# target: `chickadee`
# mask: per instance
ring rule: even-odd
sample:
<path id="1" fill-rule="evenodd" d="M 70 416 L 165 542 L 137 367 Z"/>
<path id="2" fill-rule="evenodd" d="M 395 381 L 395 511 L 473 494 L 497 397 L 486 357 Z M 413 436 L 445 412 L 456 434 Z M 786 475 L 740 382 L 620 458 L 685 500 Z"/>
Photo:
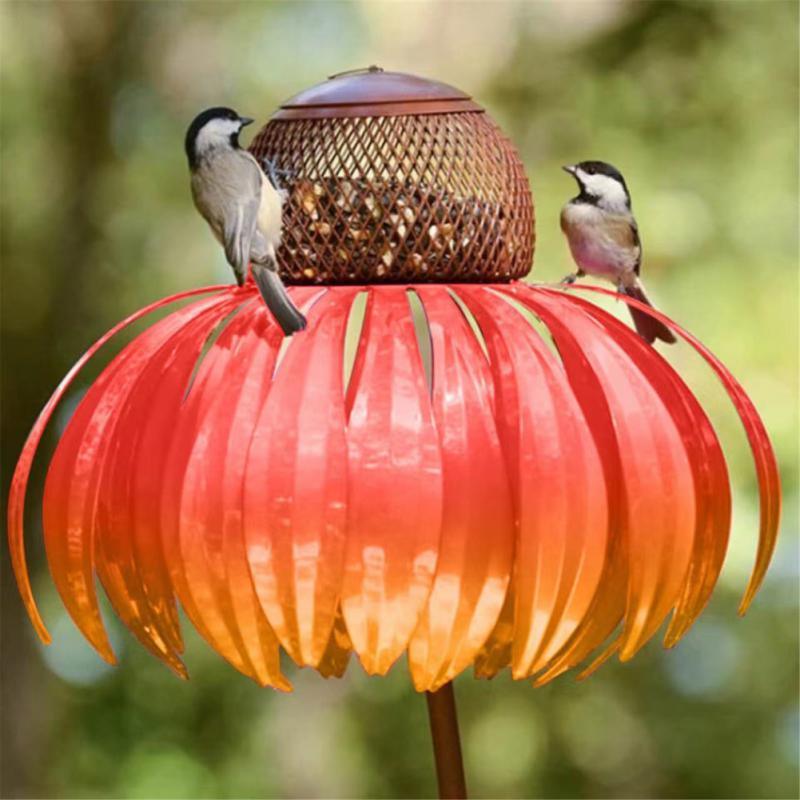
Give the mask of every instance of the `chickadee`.
<path id="1" fill-rule="evenodd" d="M 205 110 L 193 120 L 186 134 L 185 145 L 191 176 L 191 188 L 195 205 L 225 249 L 225 254 L 240 286 L 246 281 L 248 263 L 252 264 L 253 275 L 265 303 L 287 336 L 306 328 L 306 319 L 292 303 L 278 274 L 275 252 L 280 243 L 282 228 L 282 208 L 284 193 L 271 183 L 254 157 L 239 145 L 238 136 L 243 127 L 253 122 L 251 118 L 241 117 L 231 108 L 218 107 Z"/>
<path id="2" fill-rule="evenodd" d="M 584 161 L 562 168 L 576 179 L 581 192 L 563 207 L 560 220 L 562 230 L 567 238 L 572 255 L 579 268 L 576 273 L 566 277 L 562 282 L 571 283 L 586 274 L 607 279 L 615 284 L 619 292 L 651 306 L 639 277 L 642 250 L 636 221 L 632 213 L 630 196 L 623 175 L 614 167 L 602 161 Z M 630 311 L 638 334 L 650 344 L 659 339 L 667 343 L 675 343 L 675 338 L 666 326 L 638 309 L 631 307 Z"/>

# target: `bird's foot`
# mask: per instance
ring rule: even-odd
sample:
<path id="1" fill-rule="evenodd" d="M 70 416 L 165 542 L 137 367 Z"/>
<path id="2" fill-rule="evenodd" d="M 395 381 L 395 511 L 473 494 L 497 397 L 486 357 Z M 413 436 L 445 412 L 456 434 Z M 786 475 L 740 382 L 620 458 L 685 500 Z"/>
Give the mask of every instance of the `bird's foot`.
<path id="1" fill-rule="evenodd" d="M 573 273 L 564 277 L 560 282 L 561 285 L 568 286 L 574 284 L 579 276 L 578 273 Z"/>
<path id="2" fill-rule="evenodd" d="M 276 190 L 282 190 L 282 180 L 293 180 L 297 174 L 295 170 L 278 168 L 273 160 L 263 156 L 262 161 L 262 165 L 270 180 Z"/>

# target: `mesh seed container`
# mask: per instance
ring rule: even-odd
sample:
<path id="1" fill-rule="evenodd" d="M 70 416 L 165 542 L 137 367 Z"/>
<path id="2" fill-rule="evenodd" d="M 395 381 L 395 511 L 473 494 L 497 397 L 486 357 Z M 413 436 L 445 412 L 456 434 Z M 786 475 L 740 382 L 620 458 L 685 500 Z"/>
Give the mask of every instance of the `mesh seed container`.
<path id="1" fill-rule="evenodd" d="M 288 176 L 283 183 L 288 192 L 283 242 L 277 255 L 282 275 L 288 283 L 310 284 L 457 282 L 503 282 L 522 277 L 531 269 L 534 244 L 534 215 L 530 187 L 517 151 L 485 111 L 463 92 L 441 83 L 375 68 L 336 76 L 287 100 L 255 138 L 250 149 L 258 158 L 267 158 Z"/>

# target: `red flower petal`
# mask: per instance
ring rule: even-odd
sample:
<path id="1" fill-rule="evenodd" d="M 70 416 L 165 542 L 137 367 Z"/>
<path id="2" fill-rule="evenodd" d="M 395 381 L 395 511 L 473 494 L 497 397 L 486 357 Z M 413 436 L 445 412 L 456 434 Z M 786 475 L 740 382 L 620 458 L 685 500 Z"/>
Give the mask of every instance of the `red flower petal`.
<path id="1" fill-rule="evenodd" d="M 437 568 L 431 593 L 409 647 L 409 665 L 417 690 L 435 690 L 470 665 L 492 630 L 503 605 L 510 575 L 514 536 L 514 522 L 507 476 L 495 423 L 489 389 L 491 380 L 488 363 L 465 317 L 445 286 L 416 288 L 423 303 L 432 339 L 433 387 L 433 409 L 442 455 L 443 485 L 443 516 Z"/>
<path id="2" fill-rule="evenodd" d="M 570 328 L 548 309 L 537 306 L 532 309 L 546 324 L 553 335 L 564 366 L 565 374 L 586 421 L 599 457 L 607 496 L 608 534 L 604 563 L 597 591 L 589 607 L 558 654 L 554 655 L 535 683 L 542 684 L 580 662 L 612 633 L 619 623 L 624 613 L 628 566 L 627 558 L 628 519 L 626 493 L 620 452 L 610 410 L 601 381 L 584 354 Z"/>
<path id="3" fill-rule="evenodd" d="M 198 430 L 222 394 L 230 390 L 230 384 L 223 379 L 230 360 L 230 347 L 226 345 L 249 316 L 248 309 L 243 309 L 237 317 L 237 326 L 226 328 L 202 360 L 175 422 L 174 430 L 164 443 L 166 461 L 160 507 L 161 519 L 161 540 L 173 587 L 186 614 L 203 637 L 235 667 L 256 681 L 260 680 L 258 673 L 249 660 L 244 646 L 236 647 L 221 615 L 215 596 L 208 586 L 207 563 L 201 556 L 189 568 L 183 556 L 184 510 L 183 499 L 187 470 L 197 438 Z M 262 318 L 254 318 L 249 335 L 256 340 L 249 350 L 250 359 L 243 355 L 237 359 L 237 364 L 257 373 L 268 385 L 280 338 L 277 328 Z M 207 595 L 208 607 L 199 607 L 194 591 Z M 232 417 L 230 410 L 226 409 L 224 419 Z M 196 577 L 198 586 L 192 584 Z"/>
<path id="4" fill-rule="evenodd" d="M 597 590 L 608 547 L 608 508 L 602 468 L 590 431 L 562 367 L 527 320 L 500 297 L 486 289 L 470 287 L 458 290 L 476 317 L 487 343 L 495 379 L 498 414 L 514 488 L 519 528 L 515 561 L 513 651 L 513 675 L 519 679 L 543 668 L 567 641 L 590 606 Z"/>
<path id="5" fill-rule="evenodd" d="M 693 544 L 695 512 L 694 486 L 686 449 L 667 407 L 634 363 L 610 336 L 598 335 L 598 323 L 572 304 L 551 293 L 517 287 L 508 291 L 538 313 L 553 331 L 560 348 L 559 338 L 550 321 L 554 313 L 570 330 L 599 381 L 610 408 L 622 462 L 627 502 L 628 586 L 620 657 L 627 660 L 651 637 L 675 603 L 687 572 Z"/>
<path id="6" fill-rule="evenodd" d="M 243 349 L 248 355 L 248 366 L 240 385 L 239 372 L 243 367 L 235 367 L 230 377 L 230 389 L 222 393 L 218 406 L 220 413 L 232 415 L 232 423 L 228 433 L 227 454 L 223 473 L 222 506 L 226 510 L 223 537 L 223 556 L 227 572 L 227 582 L 236 621 L 251 660 L 262 682 L 279 689 L 290 690 L 291 686 L 281 673 L 278 639 L 267 621 L 253 583 L 248 556 L 244 516 L 244 494 L 250 448 L 258 419 L 264 405 L 264 392 L 270 385 L 272 367 L 266 370 L 262 361 L 265 337 L 278 343 L 283 335 L 258 301 L 254 309 L 256 320 L 252 333 Z M 318 288 L 289 288 L 289 293 L 296 305 L 303 308 L 317 296 Z M 265 333 L 265 326 L 269 326 L 271 332 Z"/>
<path id="7" fill-rule="evenodd" d="M 54 411 L 86 363 L 109 341 L 119 332 L 157 309 L 190 297 L 223 290 L 225 286 L 215 286 L 188 291 L 161 299 L 143 308 L 121 321 L 95 342 L 73 366 L 60 383 L 40 413 L 23 447 L 12 478 L 8 500 L 8 536 L 12 566 L 23 601 L 32 623 L 40 638 L 45 644 L 52 640 L 42 619 L 32 593 L 24 552 L 24 508 L 28 482 L 33 461 L 44 431 Z M 113 655 L 107 647 L 106 654 L 113 660 Z"/>
<path id="8" fill-rule="evenodd" d="M 230 430 L 237 419 L 237 401 L 249 373 L 255 370 L 267 386 L 280 340 L 277 329 L 267 321 L 259 302 L 254 301 L 230 322 L 207 353 L 202 365 L 202 370 L 181 412 L 191 414 L 196 409 L 190 439 L 178 438 L 180 448 L 186 447 L 185 466 L 174 478 L 181 483 L 178 531 L 165 530 L 164 535 L 178 540 L 170 546 L 181 566 L 173 571 L 181 600 L 189 616 L 217 650 L 236 667 L 261 684 L 268 684 L 274 671 L 279 681 L 284 682 L 277 665 L 278 651 L 275 636 L 268 642 L 269 631 L 254 594 L 244 554 L 241 529 L 240 498 L 237 494 L 237 478 L 243 474 L 228 466 L 230 458 L 238 459 L 242 465 L 246 456 L 231 451 Z M 230 568 L 245 580 L 232 586 L 227 579 Z"/>
<path id="9" fill-rule="evenodd" d="M 94 585 L 94 540 L 100 482 L 111 439 L 107 434 L 113 429 L 121 406 L 152 358 L 163 349 L 174 349 L 182 331 L 189 329 L 195 331 L 200 323 L 212 328 L 216 321 L 233 303 L 228 295 L 199 301 L 172 314 L 139 336 L 118 355 L 95 382 L 79 405 L 52 458 L 45 485 L 43 526 L 47 555 L 54 581 L 70 614 L 89 640 L 106 659 L 114 661 L 100 615 Z"/>
<path id="10" fill-rule="evenodd" d="M 327 648 L 317 667 L 318 672 L 324 677 L 342 677 L 346 670 L 352 649 L 352 645 L 340 608 L 337 613 Z"/>
<path id="11" fill-rule="evenodd" d="M 183 648 L 172 588 L 161 545 L 158 513 L 166 448 L 183 397 L 205 340 L 232 305 L 224 304 L 198 316 L 172 336 L 169 341 L 150 357 L 126 395 L 119 397 L 108 410 L 103 435 L 108 444 L 105 457 L 97 456 L 97 513 L 94 539 L 98 574 L 111 602 L 121 619 L 152 652 L 164 659 L 183 677 L 187 677 L 185 669 L 176 656 Z M 118 374 L 114 381 L 125 380 Z M 83 442 L 94 447 L 91 439 Z"/>
<path id="12" fill-rule="evenodd" d="M 348 527 L 342 607 L 349 635 L 367 673 L 384 674 L 406 647 L 429 593 L 436 567 L 442 515 L 442 475 L 441 458 L 427 387 L 405 288 L 385 286 L 370 288 L 365 324 L 348 393 L 349 498 Z"/>
<path id="13" fill-rule="evenodd" d="M 340 598 L 344 559 L 347 504 L 347 449 L 343 378 L 344 339 L 350 309 L 357 290 L 345 287 L 332 289 L 311 308 L 308 330 L 293 339 L 278 369 L 254 434 L 245 479 L 244 508 L 250 568 L 263 609 L 285 649 L 299 665 L 318 666 L 329 644 Z"/>
<path id="14" fill-rule="evenodd" d="M 659 394 L 671 414 L 683 440 L 691 464 L 697 502 L 693 553 L 674 616 L 666 635 L 665 644 L 671 647 L 686 632 L 705 606 L 717 581 L 726 552 L 731 520 L 731 497 L 727 469 L 722 450 L 710 421 L 697 400 L 686 385 L 659 352 L 648 345 L 631 329 L 603 310 L 581 299 L 567 295 L 568 299 L 603 325 L 610 336 L 621 346 Z"/>
<path id="15" fill-rule="evenodd" d="M 242 510 L 249 451 L 259 416 L 272 388 L 272 373 L 283 336 L 257 299 L 221 335 L 207 355 L 180 415 L 181 421 L 172 454 L 172 475 L 161 507 L 170 515 L 177 503 L 181 509 L 176 523 L 180 534 L 168 542 L 173 581 L 185 610 L 205 639 L 235 667 L 261 684 L 289 691 L 290 685 L 281 672 L 278 641 L 261 608 L 250 573 Z M 320 289 L 293 291 L 293 299 L 300 304 Z"/>
<path id="16" fill-rule="evenodd" d="M 767 431 L 755 407 L 741 385 L 719 359 L 714 356 L 699 340 L 664 314 L 631 298 L 603 288 L 583 285 L 572 285 L 575 289 L 603 294 L 613 297 L 641 310 L 663 323 L 689 343 L 706 361 L 722 382 L 741 419 L 753 454 L 758 482 L 761 510 L 758 548 L 755 565 L 739 608 L 739 613 L 744 614 L 752 601 L 762 582 L 774 551 L 777 538 L 781 505 L 781 485 L 777 462 Z"/>

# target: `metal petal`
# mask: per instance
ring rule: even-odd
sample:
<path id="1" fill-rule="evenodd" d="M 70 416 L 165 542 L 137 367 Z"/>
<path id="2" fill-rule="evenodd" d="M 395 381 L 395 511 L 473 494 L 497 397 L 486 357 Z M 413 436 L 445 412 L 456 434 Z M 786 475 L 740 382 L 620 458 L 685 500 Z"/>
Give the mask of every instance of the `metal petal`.
<path id="1" fill-rule="evenodd" d="M 160 308 L 187 298 L 228 289 L 224 286 L 213 286 L 181 293 L 161 299 L 141 309 L 118 323 L 93 344 L 73 366 L 60 383 L 40 413 L 23 447 L 12 478 L 8 500 L 8 529 L 9 547 L 13 569 L 22 598 L 32 623 L 43 643 L 50 643 L 51 639 L 42 619 L 32 593 L 24 552 L 24 508 L 27 488 L 33 461 L 44 431 L 54 411 L 82 369 L 95 354 L 118 333 L 145 316 Z"/>
<path id="2" fill-rule="evenodd" d="M 696 510 L 694 546 L 689 567 L 675 612 L 665 638 L 665 646 L 673 646 L 688 629 L 706 605 L 718 578 L 726 553 L 731 521 L 731 491 L 723 452 L 710 421 L 692 392 L 655 348 L 648 346 L 634 331 L 598 307 L 579 298 L 567 295 L 568 299 L 603 325 L 607 332 L 621 347 L 642 372 L 661 397 L 682 437 L 691 466 L 697 503 Z"/>
<path id="3" fill-rule="evenodd" d="M 525 317 L 500 296 L 488 290 L 470 287 L 459 291 L 475 315 L 486 340 L 495 379 L 499 426 L 508 458 L 518 520 L 518 536 L 515 560 L 512 666 L 514 677 L 523 678 L 544 667 L 568 640 L 590 608 L 598 588 L 609 546 L 608 504 L 602 466 L 585 417 L 569 383 L 563 367 Z"/>
<path id="4" fill-rule="evenodd" d="M 553 335 L 570 386 L 588 426 L 600 461 L 606 493 L 608 535 L 602 570 L 595 596 L 560 651 L 554 655 L 536 680 L 537 684 L 545 683 L 580 662 L 607 639 L 621 621 L 624 612 L 627 575 L 628 504 L 619 446 L 603 385 L 587 360 L 578 341 L 566 324 L 548 308 L 533 304 L 534 295 L 520 286 L 518 299 L 533 310 L 548 327 Z"/>
<path id="5" fill-rule="evenodd" d="M 152 357 L 186 326 L 198 318 L 211 321 L 231 306 L 229 295 L 196 302 L 172 314 L 139 336 L 118 355 L 95 382 L 78 406 L 55 451 L 46 479 L 43 509 L 44 538 L 52 575 L 66 608 L 84 634 L 106 659 L 114 660 L 100 616 L 94 585 L 94 536 L 99 486 L 111 440 L 106 434 L 115 421 L 132 388 Z"/>
<path id="6" fill-rule="evenodd" d="M 492 381 L 487 360 L 464 315 L 445 287 L 416 287 L 424 306 L 432 341 L 433 382 L 432 389 L 433 409 L 441 450 L 443 481 L 443 516 L 436 574 L 431 593 L 409 647 L 409 663 L 415 687 L 419 690 L 435 690 L 470 665 L 494 627 L 502 607 L 510 577 L 514 538 L 514 520 L 509 486 L 494 417 L 489 389 Z"/>
<path id="7" fill-rule="evenodd" d="M 436 566 L 442 515 L 442 464 L 435 424 L 405 288 L 385 286 L 370 289 L 365 323 L 348 392 L 349 503 L 342 608 L 349 635 L 365 670 L 371 674 L 384 674 L 408 644 L 429 594 Z"/>
<path id="8" fill-rule="evenodd" d="M 255 586 L 264 611 L 283 646 L 298 664 L 317 666 L 328 647 L 341 593 L 347 509 L 347 449 L 343 378 L 344 342 L 348 316 L 357 288 L 330 289 L 312 308 L 307 331 L 294 337 L 279 368 L 253 435 L 245 480 L 244 503 L 248 558 Z"/>
<path id="9" fill-rule="evenodd" d="M 668 409 L 638 368 L 595 320 L 557 294 L 518 287 L 510 292 L 540 314 L 559 340 L 549 315 L 555 315 L 571 332 L 599 381 L 610 408 L 622 463 L 627 501 L 628 561 L 627 595 L 620 657 L 627 660 L 652 636 L 676 602 L 688 570 L 694 539 L 695 501 L 692 474 L 684 443 Z"/>
<path id="10" fill-rule="evenodd" d="M 98 574 L 113 606 L 122 620 L 145 646 L 165 661 L 182 677 L 188 677 L 185 668 L 176 655 L 183 650 L 173 592 L 160 541 L 158 505 L 167 442 L 204 341 L 231 306 L 226 305 L 201 314 L 170 337 L 160 349 L 153 353 L 124 398 L 109 409 L 103 436 L 108 444 L 105 456 L 97 459 L 97 513 L 94 537 Z M 90 438 L 86 455 L 92 457 L 92 443 Z"/>
<path id="11" fill-rule="evenodd" d="M 758 481 L 760 502 L 760 519 L 758 548 L 754 567 L 739 608 L 740 615 L 745 613 L 762 583 L 773 554 L 778 534 L 781 505 L 781 485 L 777 462 L 767 431 L 755 407 L 743 388 L 721 361 L 716 357 L 695 337 L 664 314 L 633 299 L 599 287 L 572 285 L 574 289 L 599 293 L 614 297 L 650 315 L 663 323 L 685 340 L 704 358 L 723 384 L 743 424 L 752 452 Z"/>
<path id="12" fill-rule="evenodd" d="M 257 420 L 271 389 L 272 372 L 284 337 L 258 301 L 231 322 L 208 352 L 182 413 L 187 425 L 179 431 L 174 477 L 177 483 L 169 503 L 179 503 L 177 546 L 171 542 L 173 574 L 182 604 L 200 632 L 220 654 L 241 671 L 261 684 L 289 691 L 290 686 L 280 671 L 278 642 L 260 607 L 248 565 L 243 518 L 243 498 L 248 452 Z"/>

